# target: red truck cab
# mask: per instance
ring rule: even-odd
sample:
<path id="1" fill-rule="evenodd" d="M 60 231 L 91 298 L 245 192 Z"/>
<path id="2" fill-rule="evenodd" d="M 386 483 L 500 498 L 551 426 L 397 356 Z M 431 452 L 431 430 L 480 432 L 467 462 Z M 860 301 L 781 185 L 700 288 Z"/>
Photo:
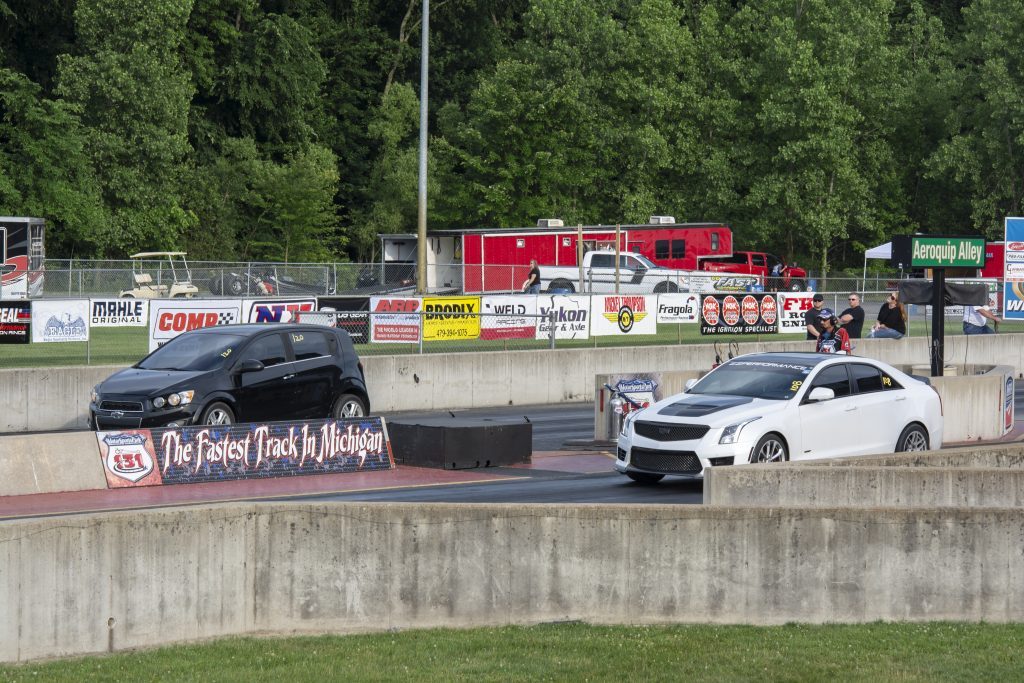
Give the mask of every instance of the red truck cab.
<path id="1" fill-rule="evenodd" d="M 806 289 L 807 274 L 805 270 L 794 265 L 788 265 L 778 257 L 764 252 L 742 251 L 734 251 L 732 257 L 703 259 L 699 262 L 701 270 L 758 276 L 768 290 L 802 291 Z"/>

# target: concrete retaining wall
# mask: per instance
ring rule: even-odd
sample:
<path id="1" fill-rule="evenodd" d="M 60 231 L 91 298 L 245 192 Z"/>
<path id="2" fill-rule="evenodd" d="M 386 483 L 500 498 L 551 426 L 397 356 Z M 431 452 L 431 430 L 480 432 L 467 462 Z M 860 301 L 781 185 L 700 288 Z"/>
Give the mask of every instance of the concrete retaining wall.
<path id="1" fill-rule="evenodd" d="M 568 618 L 603 623 L 751 623 L 957 620 L 999 622 L 1024 621 L 1024 510 L 881 510 L 802 510 L 671 506 L 339 505 L 225 505 L 0 523 L 0 661 L 9 662 L 156 645 L 235 634 L 270 632 L 326 632 L 412 627 L 525 624 Z"/>
<path id="2" fill-rule="evenodd" d="M 0 496 L 5 496 L 107 488 L 94 432 L 40 435 L 0 435 Z"/>

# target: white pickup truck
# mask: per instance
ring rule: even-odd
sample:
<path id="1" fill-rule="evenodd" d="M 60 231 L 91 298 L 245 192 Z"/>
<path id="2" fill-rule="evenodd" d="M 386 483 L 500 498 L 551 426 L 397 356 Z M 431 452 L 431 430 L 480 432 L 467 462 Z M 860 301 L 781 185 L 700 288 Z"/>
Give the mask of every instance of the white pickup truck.
<path id="1" fill-rule="evenodd" d="M 539 265 L 542 291 L 554 293 L 571 293 L 579 291 L 594 293 L 616 293 L 615 251 L 596 250 L 585 253 L 583 257 L 583 286 L 580 290 L 580 270 L 578 265 L 549 266 Z M 641 254 L 629 252 L 619 252 L 619 293 L 665 293 L 689 290 L 689 276 L 703 273 L 662 268 Z"/>

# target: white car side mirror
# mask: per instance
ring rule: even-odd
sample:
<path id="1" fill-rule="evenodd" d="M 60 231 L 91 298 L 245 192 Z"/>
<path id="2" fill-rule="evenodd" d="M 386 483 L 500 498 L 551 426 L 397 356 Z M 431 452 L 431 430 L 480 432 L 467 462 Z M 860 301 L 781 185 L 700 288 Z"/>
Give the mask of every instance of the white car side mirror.
<path id="1" fill-rule="evenodd" d="M 685 388 L 687 391 L 696 385 L 698 381 L 697 379 L 688 379 L 685 383 Z"/>
<path id="2" fill-rule="evenodd" d="M 815 387 L 810 392 L 807 398 L 807 402 L 821 402 L 831 400 L 835 398 L 835 393 L 833 389 L 825 387 Z"/>

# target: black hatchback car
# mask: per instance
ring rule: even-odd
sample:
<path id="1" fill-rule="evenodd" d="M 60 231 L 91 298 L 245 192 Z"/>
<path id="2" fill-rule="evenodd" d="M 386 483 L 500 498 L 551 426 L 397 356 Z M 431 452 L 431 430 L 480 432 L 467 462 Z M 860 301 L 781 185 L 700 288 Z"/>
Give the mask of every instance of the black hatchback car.
<path id="1" fill-rule="evenodd" d="M 208 327 L 185 333 L 167 342 L 131 367 L 115 373 L 94 388 L 90 404 L 90 426 L 96 430 L 175 426 L 194 424 L 220 425 L 243 422 L 359 417 L 369 414 L 370 405 L 362 367 L 347 332 L 321 326 L 297 324 L 253 324 Z"/>

